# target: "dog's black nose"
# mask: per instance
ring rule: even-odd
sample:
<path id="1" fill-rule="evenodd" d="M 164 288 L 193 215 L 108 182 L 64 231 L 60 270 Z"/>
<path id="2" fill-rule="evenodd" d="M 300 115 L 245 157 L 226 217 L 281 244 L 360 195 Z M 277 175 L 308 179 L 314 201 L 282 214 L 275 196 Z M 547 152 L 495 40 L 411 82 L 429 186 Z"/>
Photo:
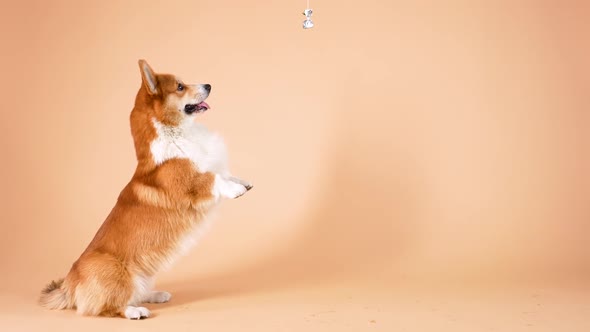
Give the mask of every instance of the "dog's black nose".
<path id="1" fill-rule="evenodd" d="M 211 90 L 211 85 L 209 84 L 205 84 L 204 87 L 209 93 Z"/>

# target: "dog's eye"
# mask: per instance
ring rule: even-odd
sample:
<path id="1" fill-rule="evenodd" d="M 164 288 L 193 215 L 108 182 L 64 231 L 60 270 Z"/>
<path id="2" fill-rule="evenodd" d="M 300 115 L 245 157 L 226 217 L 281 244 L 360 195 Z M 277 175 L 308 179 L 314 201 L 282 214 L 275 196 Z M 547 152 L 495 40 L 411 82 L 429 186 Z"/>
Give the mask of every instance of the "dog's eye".
<path id="1" fill-rule="evenodd" d="M 178 91 L 182 91 L 184 90 L 184 86 L 180 83 L 178 83 L 177 90 Z"/>

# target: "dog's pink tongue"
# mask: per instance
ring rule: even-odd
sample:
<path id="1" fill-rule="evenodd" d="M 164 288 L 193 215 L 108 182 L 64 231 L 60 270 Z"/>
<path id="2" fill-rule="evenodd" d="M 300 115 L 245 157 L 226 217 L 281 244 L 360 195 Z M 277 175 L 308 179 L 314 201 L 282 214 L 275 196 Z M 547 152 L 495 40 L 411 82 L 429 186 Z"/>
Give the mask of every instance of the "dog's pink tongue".
<path id="1" fill-rule="evenodd" d="M 196 105 L 199 107 L 203 107 L 207 109 L 207 110 L 211 108 L 210 107 L 207 103 L 203 101 L 204 102 L 202 102 Z"/>

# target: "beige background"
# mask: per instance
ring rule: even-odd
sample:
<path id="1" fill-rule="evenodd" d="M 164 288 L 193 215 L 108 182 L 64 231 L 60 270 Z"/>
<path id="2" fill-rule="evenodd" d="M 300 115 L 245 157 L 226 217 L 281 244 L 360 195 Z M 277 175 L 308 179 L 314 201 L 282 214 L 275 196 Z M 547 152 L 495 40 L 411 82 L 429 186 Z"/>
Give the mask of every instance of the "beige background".
<path id="1" fill-rule="evenodd" d="M 0 330 L 97 329 L 327 331 L 381 330 L 386 331 L 590 331 L 590 214 L 588 166 L 590 58 L 590 7 L 585 1 L 313 1 L 315 29 L 301 29 L 305 1 L 190 1 L 3 1 L 0 16 L 1 165 Z M 145 57 L 157 71 L 178 74 L 188 82 L 212 83 L 211 111 L 197 118 L 227 138 L 234 173 L 255 183 L 254 190 L 238 200 L 224 203 L 212 229 L 194 250 L 160 278 L 159 287 L 174 292 L 170 304 L 149 306 L 157 317 L 143 322 L 76 317 L 72 312 L 47 312 L 34 304 L 39 290 L 50 280 L 64 275 L 98 229 L 135 168 L 128 118 L 140 81 L 136 60 Z"/>

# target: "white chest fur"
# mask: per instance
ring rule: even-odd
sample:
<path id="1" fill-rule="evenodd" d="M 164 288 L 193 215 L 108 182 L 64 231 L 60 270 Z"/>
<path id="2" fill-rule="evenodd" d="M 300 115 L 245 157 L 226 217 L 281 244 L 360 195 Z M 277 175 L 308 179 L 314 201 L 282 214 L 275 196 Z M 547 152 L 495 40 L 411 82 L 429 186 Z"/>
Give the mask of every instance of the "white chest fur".
<path id="1" fill-rule="evenodd" d="M 178 126 L 166 126 L 154 119 L 152 121 L 158 137 L 152 141 L 150 148 L 154 161 L 157 165 L 161 164 L 167 160 L 175 158 L 186 158 L 192 161 L 199 172 L 212 172 L 225 176 L 229 175 L 226 148 L 222 138 L 218 134 L 211 132 L 204 126 L 194 122 L 193 119 L 188 118 Z"/>
<path id="2" fill-rule="evenodd" d="M 226 147 L 221 137 L 217 134 L 211 132 L 202 125 L 195 123 L 192 119 L 188 119 L 177 126 L 166 126 L 154 119 L 152 121 L 158 137 L 152 141 L 150 148 L 154 162 L 159 165 L 173 158 L 190 159 L 199 172 L 212 172 L 216 174 L 216 179 L 220 176 L 229 176 Z M 195 220 L 193 229 L 179 239 L 176 248 L 163 260 L 161 268 L 167 268 L 178 256 L 187 252 L 206 229 L 210 219 L 209 213 L 194 216 Z M 215 197 L 219 196 L 215 190 L 213 193 Z M 213 188 L 219 187 L 216 181 Z"/>

